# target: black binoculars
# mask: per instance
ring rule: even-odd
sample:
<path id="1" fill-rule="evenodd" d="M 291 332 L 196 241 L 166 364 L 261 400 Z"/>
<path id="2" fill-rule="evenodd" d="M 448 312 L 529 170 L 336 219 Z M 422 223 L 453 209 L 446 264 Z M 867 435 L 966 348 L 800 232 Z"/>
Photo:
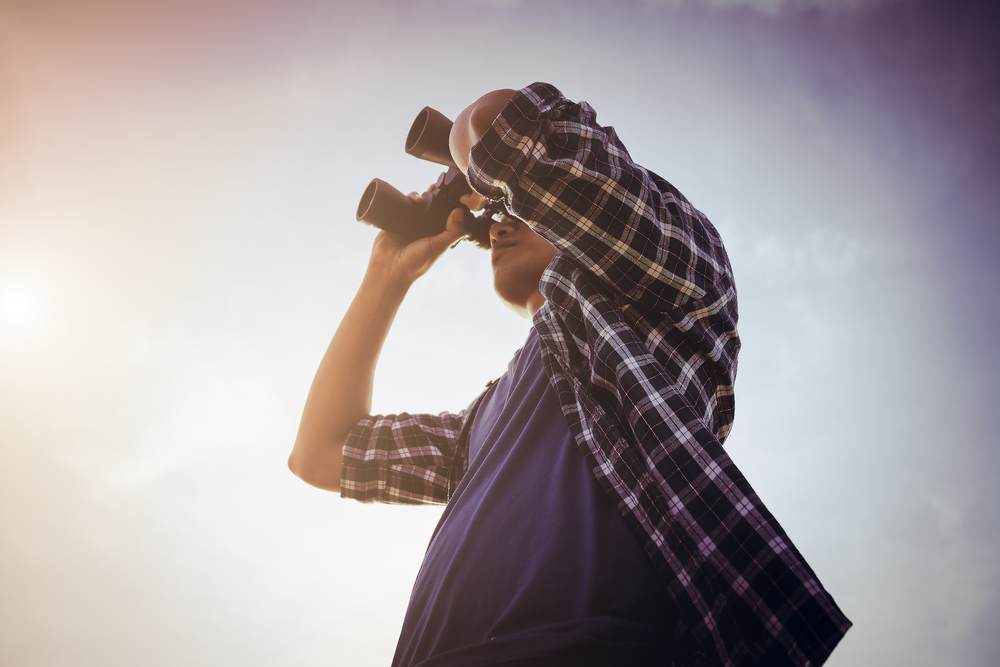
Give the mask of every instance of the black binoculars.
<path id="1" fill-rule="evenodd" d="M 482 249 L 490 249 L 489 229 L 498 210 L 489 207 L 479 216 L 469 215 L 470 209 L 460 202 L 460 197 L 472 192 L 463 173 L 459 170 L 450 153 L 449 137 L 453 122 L 439 112 L 426 106 L 414 120 L 406 140 L 405 152 L 415 157 L 446 166 L 448 170 L 442 173 L 433 187 L 422 195 L 422 202 L 418 204 L 386 182 L 376 178 L 367 187 L 357 208 L 357 220 L 378 228 L 412 239 L 433 236 L 445 230 L 447 218 L 453 209 L 460 208 L 466 213 L 464 221 L 468 239 Z"/>

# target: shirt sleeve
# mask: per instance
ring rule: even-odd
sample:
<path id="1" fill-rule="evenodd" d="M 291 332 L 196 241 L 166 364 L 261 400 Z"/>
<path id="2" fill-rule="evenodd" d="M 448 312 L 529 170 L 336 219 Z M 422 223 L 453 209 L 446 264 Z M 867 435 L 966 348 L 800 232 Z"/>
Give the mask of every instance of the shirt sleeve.
<path id="1" fill-rule="evenodd" d="M 473 188 L 492 202 L 502 201 L 509 212 L 527 224 L 624 298 L 661 313 L 727 289 L 732 273 L 719 235 L 705 216 L 664 179 L 634 163 L 612 127 L 598 125 L 595 111 L 585 102 L 572 103 L 550 84 L 536 83 L 515 93 L 496 120 L 470 152 L 469 178 Z"/>
<path id="2" fill-rule="evenodd" d="M 341 496 L 364 502 L 376 502 L 396 504 L 444 504 L 449 499 L 451 471 L 469 412 L 468 408 L 459 413 L 374 415 L 362 418 L 348 435 L 345 442 L 341 481 Z"/>

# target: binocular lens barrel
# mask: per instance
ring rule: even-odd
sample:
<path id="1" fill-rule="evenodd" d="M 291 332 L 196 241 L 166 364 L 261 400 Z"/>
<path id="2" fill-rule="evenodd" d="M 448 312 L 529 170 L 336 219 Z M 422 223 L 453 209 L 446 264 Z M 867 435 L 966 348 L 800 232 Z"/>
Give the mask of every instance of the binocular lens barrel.
<path id="1" fill-rule="evenodd" d="M 357 220 L 378 228 L 414 239 L 438 233 L 444 229 L 444 219 L 436 226 L 432 221 L 422 220 L 427 210 L 427 205 L 419 205 L 388 183 L 377 178 L 372 180 L 363 195 L 357 209 Z"/>
<path id="2" fill-rule="evenodd" d="M 429 107 L 421 110 L 412 124 L 406 140 L 405 151 L 412 156 L 446 166 L 458 168 L 451 155 L 449 140 L 451 129 L 453 125 L 452 121 L 439 112 Z"/>

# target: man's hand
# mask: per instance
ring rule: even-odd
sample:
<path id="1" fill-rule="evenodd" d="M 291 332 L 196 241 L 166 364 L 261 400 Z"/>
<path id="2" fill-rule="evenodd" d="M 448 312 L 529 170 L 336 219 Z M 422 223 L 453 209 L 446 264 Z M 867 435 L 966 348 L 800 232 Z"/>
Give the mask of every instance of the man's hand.
<path id="1" fill-rule="evenodd" d="M 409 241 L 400 235 L 382 231 L 376 236 L 370 261 L 369 271 L 380 271 L 394 285 L 406 289 L 418 278 L 427 272 L 440 256 L 465 235 L 463 210 L 456 209 L 451 212 L 446 222 L 446 230 L 437 235 Z M 422 197 L 415 192 L 408 195 L 414 202 L 422 202 Z"/>
<path id="2" fill-rule="evenodd" d="M 472 211 L 481 211 L 487 206 L 488 201 L 477 193 L 473 192 L 472 193 L 460 196 L 460 201 L 468 207 Z"/>

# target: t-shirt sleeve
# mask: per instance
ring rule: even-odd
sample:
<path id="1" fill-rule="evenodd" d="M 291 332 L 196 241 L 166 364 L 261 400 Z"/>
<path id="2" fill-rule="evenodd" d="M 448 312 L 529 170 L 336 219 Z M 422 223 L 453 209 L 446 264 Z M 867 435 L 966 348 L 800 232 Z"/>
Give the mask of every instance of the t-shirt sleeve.
<path id="1" fill-rule="evenodd" d="M 376 502 L 396 504 L 444 504 L 448 500 L 451 469 L 469 410 L 457 413 L 375 415 L 362 418 L 348 435 L 345 442 L 341 480 L 341 496 L 364 502 Z"/>
<path id="2" fill-rule="evenodd" d="M 510 213 L 527 224 L 613 290 L 646 307 L 660 312 L 705 298 L 708 293 L 724 289 L 732 274 L 718 231 L 668 182 L 634 162 L 612 128 L 599 125 L 595 111 L 585 102 L 573 103 L 550 84 L 536 83 L 515 93 L 486 133 L 472 148 L 468 176 L 474 189 L 492 202 L 502 202 Z"/>

